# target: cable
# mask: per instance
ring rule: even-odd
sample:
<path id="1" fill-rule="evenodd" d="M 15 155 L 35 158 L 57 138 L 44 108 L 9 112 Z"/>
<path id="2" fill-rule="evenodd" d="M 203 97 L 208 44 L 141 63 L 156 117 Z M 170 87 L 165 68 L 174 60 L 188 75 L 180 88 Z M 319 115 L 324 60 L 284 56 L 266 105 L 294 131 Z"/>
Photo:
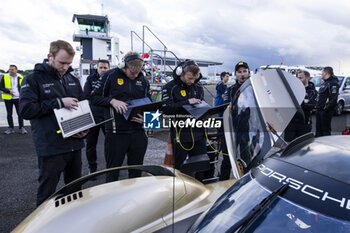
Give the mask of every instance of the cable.
<path id="1" fill-rule="evenodd" d="M 229 155 L 229 154 L 222 152 L 219 151 L 214 148 L 210 142 L 209 138 L 208 137 L 206 128 L 204 128 L 206 138 L 209 145 L 215 152 L 223 155 Z"/>
<path id="2" fill-rule="evenodd" d="M 189 151 L 193 149 L 195 144 L 193 133 L 192 128 L 191 126 L 190 130 L 193 144 L 192 144 L 191 148 L 187 149 L 189 148 L 186 148 L 181 144 L 180 135 L 183 128 L 180 128 L 178 135 L 178 140 L 179 144 L 184 150 Z"/>
<path id="3" fill-rule="evenodd" d="M 181 144 L 180 135 L 183 128 L 180 128 L 178 135 L 178 142 L 182 149 L 187 150 L 185 151 L 189 151 L 193 149 L 195 144 L 192 128 L 192 126 L 190 130 L 193 144 L 192 144 L 191 148 L 186 148 Z M 230 155 L 227 153 L 221 152 L 214 148 L 210 142 L 209 138 L 208 137 L 206 128 L 204 128 L 206 138 L 209 145 L 215 152 L 223 155 L 228 155 L 226 156 Z"/>

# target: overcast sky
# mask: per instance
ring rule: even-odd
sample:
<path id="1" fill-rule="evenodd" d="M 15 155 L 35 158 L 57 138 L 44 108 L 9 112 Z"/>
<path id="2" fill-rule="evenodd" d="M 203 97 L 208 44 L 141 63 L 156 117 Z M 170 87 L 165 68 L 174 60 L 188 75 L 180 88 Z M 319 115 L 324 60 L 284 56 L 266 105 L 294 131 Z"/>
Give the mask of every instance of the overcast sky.
<path id="1" fill-rule="evenodd" d="M 178 57 L 218 61 L 225 63 L 219 70 L 232 71 L 239 60 L 243 60 L 249 63 L 252 69 L 261 65 L 272 64 L 280 64 L 281 60 L 286 65 L 332 65 L 336 73 L 350 74 L 350 2 L 345 0 L 330 1 L 322 0 L 304 0 L 300 1 L 284 0 L 237 0 L 233 1 L 185 0 L 105 0 L 101 1 L 93 0 L 62 0 L 58 1 L 26 0 L 2 0 L 0 11 L 1 16 L 0 33 L 1 42 L 0 47 L 0 69 L 8 70 L 8 64 L 17 64 L 19 69 L 32 69 L 35 63 L 41 62 L 47 55 L 50 41 L 62 39 L 72 42 L 72 33 L 77 29 L 72 21 L 73 14 L 107 14 L 111 22 L 111 31 L 120 38 L 120 51 L 127 52 L 130 48 L 130 30 L 142 35 L 142 25 L 146 25 L 165 43 L 169 50 L 175 52 Z M 155 41 L 151 41 L 151 35 L 146 33 L 146 41 L 156 48 L 163 48 Z M 141 43 L 135 39 L 134 49 L 141 48 Z M 73 66 L 77 66 L 79 60 L 75 59 Z M 74 41 L 74 48 L 78 45 Z"/>

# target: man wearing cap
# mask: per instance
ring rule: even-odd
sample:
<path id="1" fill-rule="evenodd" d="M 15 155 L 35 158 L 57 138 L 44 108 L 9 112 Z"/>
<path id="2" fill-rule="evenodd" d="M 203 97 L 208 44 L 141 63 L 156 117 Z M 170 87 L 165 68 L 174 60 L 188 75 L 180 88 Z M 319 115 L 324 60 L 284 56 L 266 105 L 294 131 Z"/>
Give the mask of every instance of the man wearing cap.
<path id="1" fill-rule="evenodd" d="M 150 85 L 148 81 L 141 71 L 143 64 L 143 60 L 137 52 L 128 52 L 124 57 L 122 62 L 119 66 L 104 73 L 100 80 L 101 84 L 93 91 L 91 99 L 93 105 L 105 106 L 104 111 L 105 119 L 113 118 L 112 120 L 105 123 L 105 149 L 106 167 L 110 168 L 122 166 L 126 153 L 127 155 L 127 165 L 142 165 L 148 142 L 148 139 L 142 126 L 143 118 L 140 113 L 128 120 L 124 116 L 128 108 L 127 102 L 136 99 L 147 98 L 151 99 L 150 89 Z M 106 182 L 118 180 L 119 176 L 118 172 L 106 174 Z M 129 172 L 129 178 L 139 177 L 142 172 L 130 169 Z"/>
<path id="2" fill-rule="evenodd" d="M 250 70 L 248 64 L 245 62 L 241 61 L 236 64 L 235 69 L 236 83 L 233 85 L 227 88 L 226 92 L 224 94 L 224 103 L 230 103 L 234 98 L 234 96 L 236 92 L 240 87 L 250 76 Z"/>
<path id="3" fill-rule="evenodd" d="M 234 96 L 237 91 L 241 86 L 250 76 L 250 70 L 248 64 L 245 62 L 241 61 L 236 64 L 235 69 L 236 82 L 233 86 L 228 87 L 224 95 L 224 103 L 229 103 L 234 100 Z M 228 155 L 228 152 L 225 141 L 223 141 L 223 160 L 221 166 L 220 180 L 226 180 L 230 178 L 230 174 L 231 168 L 230 160 Z"/>

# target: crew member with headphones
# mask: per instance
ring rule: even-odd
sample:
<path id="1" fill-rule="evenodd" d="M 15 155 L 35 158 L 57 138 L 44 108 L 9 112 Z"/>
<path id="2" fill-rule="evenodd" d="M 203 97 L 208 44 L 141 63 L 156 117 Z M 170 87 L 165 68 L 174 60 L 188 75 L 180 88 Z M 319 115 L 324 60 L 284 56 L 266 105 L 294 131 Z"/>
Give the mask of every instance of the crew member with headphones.
<path id="1" fill-rule="evenodd" d="M 186 60 L 180 63 L 173 73 L 174 79 L 164 86 L 162 92 L 162 97 L 166 104 L 162 113 L 174 115 L 187 115 L 186 111 L 181 107 L 184 105 L 201 103 L 204 98 L 204 93 L 202 85 L 199 82 L 200 78 L 200 69 L 194 60 Z M 174 168 L 180 169 L 187 156 L 192 156 L 206 154 L 206 142 L 204 128 L 189 128 L 171 127 L 171 134 L 174 158 Z M 174 120 L 184 120 L 188 119 L 180 116 L 175 118 Z"/>
<path id="2" fill-rule="evenodd" d="M 127 153 L 127 161 L 128 165 L 142 165 L 145 153 L 147 148 L 148 140 L 144 130 L 142 127 L 143 117 L 139 114 L 130 120 L 126 120 L 123 115 L 127 111 L 128 107 L 127 101 L 147 97 L 151 99 L 150 88 L 150 84 L 141 71 L 143 64 L 143 60 L 137 52 L 127 52 L 118 67 L 105 72 L 100 79 L 101 84 L 94 90 L 91 99 L 93 105 L 105 106 L 105 119 L 113 118 L 113 120 L 105 123 L 105 149 L 106 167 L 109 168 L 121 166 Z M 120 173 L 116 172 L 114 173 L 108 173 L 106 179 L 107 183 L 118 179 Z M 130 169 L 129 172 L 129 178 L 140 176 L 142 172 Z"/>

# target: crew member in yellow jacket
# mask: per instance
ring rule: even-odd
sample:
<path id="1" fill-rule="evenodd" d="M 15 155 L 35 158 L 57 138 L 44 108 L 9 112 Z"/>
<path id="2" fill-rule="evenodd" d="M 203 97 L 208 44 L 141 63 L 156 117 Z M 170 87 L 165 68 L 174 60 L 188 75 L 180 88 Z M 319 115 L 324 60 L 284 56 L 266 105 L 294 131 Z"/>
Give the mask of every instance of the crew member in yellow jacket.
<path id="1" fill-rule="evenodd" d="M 13 111 L 13 107 L 14 105 L 18 116 L 18 120 L 19 128 L 21 134 L 27 134 L 27 132 L 23 124 L 23 119 L 20 114 L 19 111 L 19 97 L 20 89 L 23 78 L 23 76 L 17 74 L 17 66 L 15 65 L 10 65 L 9 69 L 9 73 L 4 75 L 0 83 L 0 87 L 2 99 L 4 100 L 7 112 L 7 119 L 9 127 L 8 128 L 4 133 L 6 134 L 10 134 L 15 132 L 14 129 L 14 125 L 12 115 Z"/>

